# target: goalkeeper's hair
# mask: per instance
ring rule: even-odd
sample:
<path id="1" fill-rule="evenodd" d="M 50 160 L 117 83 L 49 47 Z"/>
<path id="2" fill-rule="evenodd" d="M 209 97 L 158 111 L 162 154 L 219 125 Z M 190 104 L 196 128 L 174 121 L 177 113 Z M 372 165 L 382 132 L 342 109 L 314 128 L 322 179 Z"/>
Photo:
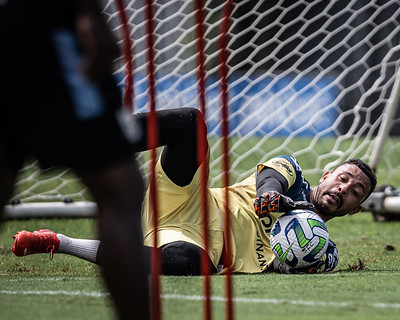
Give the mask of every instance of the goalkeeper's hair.
<path id="1" fill-rule="evenodd" d="M 333 171 L 337 169 L 339 167 L 346 164 L 356 165 L 369 179 L 370 181 L 370 188 L 369 192 L 363 201 L 367 199 L 374 190 L 376 186 L 377 182 L 377 178 L 374 172 L 370 166 L 366 163 L 360 159 L 350 159 L 346 161 L 337 166 Z"/>

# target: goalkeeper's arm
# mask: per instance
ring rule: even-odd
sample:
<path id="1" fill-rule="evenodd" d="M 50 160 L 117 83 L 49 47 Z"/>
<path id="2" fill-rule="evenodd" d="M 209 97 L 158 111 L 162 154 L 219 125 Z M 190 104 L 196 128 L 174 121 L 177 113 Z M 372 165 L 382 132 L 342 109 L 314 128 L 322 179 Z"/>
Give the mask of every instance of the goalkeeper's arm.
<path id="1" fill-rule="evenodd" d="M 287 193 L 288 187 L 288 182 L 284 176 L 277 171 L 271 168 L 266 167 L 257 174 L 256 181 L 256 194 L 257 198 L 270 191 L 275 191 L 281 194 Z"/>

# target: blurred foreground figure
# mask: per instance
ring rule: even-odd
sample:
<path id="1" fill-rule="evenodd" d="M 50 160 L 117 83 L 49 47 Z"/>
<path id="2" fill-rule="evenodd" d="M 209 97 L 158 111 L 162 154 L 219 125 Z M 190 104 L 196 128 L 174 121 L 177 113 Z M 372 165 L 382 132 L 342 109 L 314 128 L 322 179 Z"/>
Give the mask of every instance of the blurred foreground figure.
<path id="1" fill-rule="evenodd" d="M 149 319 L 147 272 L 143 256 L 143 238 L 141 230 L 140 214 L 144 191 L 142 177 L 133 159 L 133 144 L 135 140 L 129 122 L 123 121 L 121 95 L 112 76 L 112 62 L 119 52 L 110 32 L 101 15 L 101 10 L 95 0 L 78 1 L 10 0 L 0 2 L 0 36 L 3 48 L 0 52 L 1 88 L 0 102 L 2 115 L 0 119 L 0 199 L 2 208 L 11 197 L 16 176 L 27 157 L 32 156 L 38 159 L 42 168 L 61 166 L 74 169 L 89 188 L 99 208 L 98 230 L 102 245 L 101 261 L 105 280 L 116 306 L 118 316 L 122 319 Z"/>

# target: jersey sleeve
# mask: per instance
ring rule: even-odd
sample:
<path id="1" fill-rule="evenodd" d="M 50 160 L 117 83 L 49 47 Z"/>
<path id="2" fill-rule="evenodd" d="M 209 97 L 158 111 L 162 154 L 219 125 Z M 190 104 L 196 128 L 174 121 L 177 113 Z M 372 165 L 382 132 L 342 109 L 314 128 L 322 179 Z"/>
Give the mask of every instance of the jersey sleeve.
<path id="1" fill-rule="evenodd" d="M 288 156 L 280 156 L 273 158 L 264 163 L 260 164 L 257 165 L 257 174 L 263 169 L 267 167 L 275 170 L 278 172 L 287 180 L 289 189 L 295 182 L 296 180 L 296 173 L 295 168 L 292 162 L 293 162 L 292 157 Z"/>

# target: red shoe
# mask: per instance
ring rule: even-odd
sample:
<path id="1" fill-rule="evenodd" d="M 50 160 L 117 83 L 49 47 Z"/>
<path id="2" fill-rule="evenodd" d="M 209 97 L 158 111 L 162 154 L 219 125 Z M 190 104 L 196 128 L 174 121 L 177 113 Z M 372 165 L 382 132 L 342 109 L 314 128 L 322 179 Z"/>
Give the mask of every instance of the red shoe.
<path id="1" fill-rule="evenodd" d="M 53 252 L 59 248 L 60 242 L 56 235 L 53 231 L 47 229 L 43 229 L 38 231 L 30 232 L 24 230 L 16 233 L 13 237 L 15 240 L 13 248 L 11 249 L 14 254 L 19 257 L 25 256 L 30 254 L 43 253 L 50 253 L 50 258 L 53 259 Z"/>

